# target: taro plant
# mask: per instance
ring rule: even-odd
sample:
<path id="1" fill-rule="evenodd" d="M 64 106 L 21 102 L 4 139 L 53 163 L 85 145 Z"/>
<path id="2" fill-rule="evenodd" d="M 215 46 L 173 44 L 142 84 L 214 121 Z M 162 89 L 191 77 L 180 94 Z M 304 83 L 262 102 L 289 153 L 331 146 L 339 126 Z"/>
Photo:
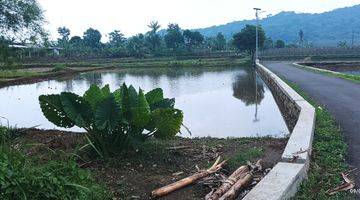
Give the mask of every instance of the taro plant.
<path id="1" fill-rule="evenodd" d="M 74 126 L 80 127 L 86 130 L 86 137 L 90 145 L 101 157 L 114 155 L 138 146 L 148 138 L 153 137 L 163 139 L 173 138 L 180 130 L 183 119 L 183 114 L 181 110 L 174 108 L 175 100 L 173 99 L 164 98 L 162 89 L 158 88 L 151 91 L 145 94 L 140 87 L 138 92 L 133 86 L 127 86 L 124 84 L 117 90 L 111 93 L 108 85 L 102 88 L 92 85 L 82 97 L 73 93 L 65 92 L 53 95 L 41 95 L 39 98 L 40 105 L 43 113 L 49 121 L 60 127 L 70 128 Z"/>

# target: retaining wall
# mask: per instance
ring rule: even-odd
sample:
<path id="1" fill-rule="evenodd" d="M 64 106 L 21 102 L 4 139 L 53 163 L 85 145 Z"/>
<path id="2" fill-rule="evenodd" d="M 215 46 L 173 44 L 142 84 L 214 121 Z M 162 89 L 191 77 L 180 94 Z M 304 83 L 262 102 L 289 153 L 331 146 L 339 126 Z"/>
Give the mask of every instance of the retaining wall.
<path id="1" fill-rule="evenodd" d="M 282 155 L 281 162 L 275 165 L 273 169 L 243 198 L 246 200 L 270 200 L 289 199 L 295 195 L 302 180 L 307 177 L 307 171 L 309 166 L 315 123 L 315 108 L 311 105 L 275 74 L 258 62 L 256 64 L 256 69 L 271 90 L 276 101 L 282 113 L 291 133 L 288 142 Z"/>

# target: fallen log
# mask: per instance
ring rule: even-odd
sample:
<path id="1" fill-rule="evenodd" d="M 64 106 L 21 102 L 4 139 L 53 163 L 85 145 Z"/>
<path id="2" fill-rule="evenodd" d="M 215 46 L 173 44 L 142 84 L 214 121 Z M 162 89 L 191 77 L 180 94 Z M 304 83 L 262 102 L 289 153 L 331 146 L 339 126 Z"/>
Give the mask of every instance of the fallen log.
<path id="1" fill-rule="evenodd" d="M 251 173 L 248 173 L 246 176 L 238 180 L 223 196 L 218 199 L 221 200 L 234 200 L 239 194 L 240 190 L 248 186 L 252 182 L 253 176 Z"/>
<path id="2" fill-rule="evenodd" d="M 212 193 L 210 197 L 204 199 L 209 200 L 216 200 L 218 199 L 230 189 L 238 180 L 242 178 L 248 174 L 249 170 L 249 166 L 241 166 L 230 175 L 216 191 Z"/>
<path id="3" fill-rule="evenodd" d="M 218 157 L 214 164 L 209 168 L 209 169 L 197 172 L 194 174 L 169 185 L 160 188 L 155 190 L 151 193 L 152 198 L 156 198 L 165 196 L 175 191 L 185 187 L 197 181 L 198 180 L 210 175 L 216 172 L 222 168 L 222 167 L 226 162 L 226 160 L 220 163 L 219 164 L 220 158 L 221 157 Z"/>

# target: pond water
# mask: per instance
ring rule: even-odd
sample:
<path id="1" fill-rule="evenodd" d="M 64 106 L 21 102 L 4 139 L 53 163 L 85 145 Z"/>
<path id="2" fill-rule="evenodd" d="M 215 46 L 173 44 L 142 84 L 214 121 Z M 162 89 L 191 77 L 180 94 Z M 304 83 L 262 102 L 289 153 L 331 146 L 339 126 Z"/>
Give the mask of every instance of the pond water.
<path id="1" fill-rule="evenodd" d="M 288 130 L 275 101 L 269 89 L 251 67 L 241 68 L 163 68 L 131 69 L 100 72 L 83 73 L 76 76 L 24 85 L 6 87 L 0 89 L 0 116 L 7 118 L 11 126 L 22 127 L 30 127 L 38 125 L 44 129 L 60 129 L 48 121 L 42 114 L 38 101 L 38 96 L 44 94 L 56 94 L 66 90 L 81 95 L 92 84 L 103 86 L 108 83 L 112 91 L 116 89 L 124 82 L 137 88 L 140 87 L 146 91 L 159 87 L 163 88 L 165 97 L 176 98 L 176 107 L 184 111 L 184 123 L 192 132 L 192 137 L 202 137 L 209 136 L 222 138 L 231 137 L 266 136 L 273 136 L 280 137 L 288 134 Z M 183 130 L 183 137 L 190 137 L 188 133 Z M 76 127 L 69 130 L 76 131 L 82 131 Z M 2 124 L 6 125 L 6 121 L 2 119 Z"/>

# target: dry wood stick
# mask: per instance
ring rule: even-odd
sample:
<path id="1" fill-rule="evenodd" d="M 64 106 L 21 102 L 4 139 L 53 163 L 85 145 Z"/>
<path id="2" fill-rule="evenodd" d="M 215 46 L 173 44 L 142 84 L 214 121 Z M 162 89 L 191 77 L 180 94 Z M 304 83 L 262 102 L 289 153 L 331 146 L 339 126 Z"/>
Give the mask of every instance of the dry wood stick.
<path id="1" fill-rule="evenodd" d="M 162 197 L 166 195 L 170 194 L 170 193 L 182 188 L 195 182 L 198 180 L 203 178 L 211 174 L 216 172 L 222 168 L 222 167 L 226 162 L 226 160 L 220 163 L 219 164 L 220 158 L 219 156 L 218 158 L 213 165 L 213 166 L 206 170 L 198 172 L 190 176 L 180 180 L 176 182 L 153 191 L 152 192 L 151 196 L 154 198 Z"/>
<path id="2" fill-rule="evenodd" d="M 249 170 L 249 166 L 241 166 L 231 174 L 221 186 L 208 198 L 205 199 L 208 200 L 216 200 L 218 199 L 230 189 L 240 178 L 242 178 L 248 174 Z"/>
<path id="3" fill-rule="evenodd" d="M 246 187 L 252 182 L 253 176 L 251 173 L 248 173 L 246 176 L 238 180 L 223 196 L 218 199 L 221 200 L 234 200 L 238 195 L 241 189 L 245 188 Z"/>

